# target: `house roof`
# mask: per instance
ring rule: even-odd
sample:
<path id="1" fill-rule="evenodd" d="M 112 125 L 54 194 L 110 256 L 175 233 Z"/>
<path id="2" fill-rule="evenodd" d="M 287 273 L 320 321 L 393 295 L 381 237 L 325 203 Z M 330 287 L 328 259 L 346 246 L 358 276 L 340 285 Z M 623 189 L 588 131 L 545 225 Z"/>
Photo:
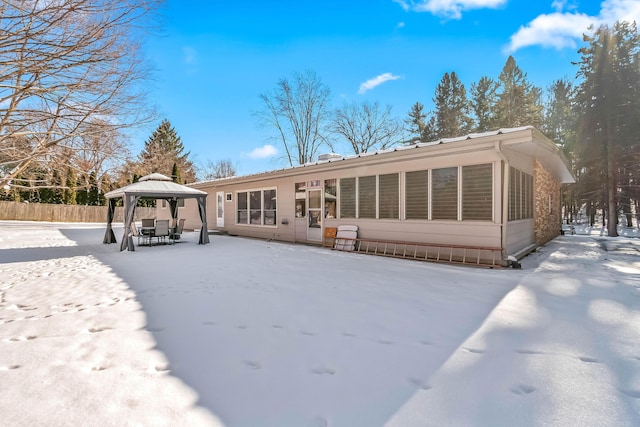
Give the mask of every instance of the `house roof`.
<path id="1" fill-rule="evenodd" d="M 505 148 L 531 156 L 541 161 L 547 169 L 554 173 L 561 183 L 571 183 L 575 180 L 568 166 L 567 161 L 560 148 L 553 142 L 532 126 L 524 126 L 512 128 L 503 128 L 493 131 L 478 133 L 473 133 L 463 136 L 452 138 L 442 138 L 438 140 L 429 142 L 421 142 L 416 144 L 399 146 L 383 150 L 344 156 L 332 155 L 325 159 L 281 169 L 245 175 L 198 182 L 188 185 L 200 186 L 209 183 L 221 183 L 227 180 L 264 176 L 279 172 L 294 171 L 298 169 L 376 156 L 418 149 L 423 150 L 428 150 L 432 147 L 444 145 L 457 145 L 472 140 L 494 140 L 504 134 L 504 145 L 499 146 L 501 150 Z M 517 138 L 518 134 L 522 134 L 526 138 Z"/>
<path id="2" fill-rule="evenodd" d="M 194 198 L 207 195 L 207 193 L 187 186 L 178 184 L 174 182 L 170 178 L 160 174 L 155 173 L 143 177 L 137 182 L 109 192 L 104 195 L 108 199 L 122 197 L 127 194 L 133 194 L 141 197 L 158 198 L 176 198 L 181 199 L 190 198 Z"/>

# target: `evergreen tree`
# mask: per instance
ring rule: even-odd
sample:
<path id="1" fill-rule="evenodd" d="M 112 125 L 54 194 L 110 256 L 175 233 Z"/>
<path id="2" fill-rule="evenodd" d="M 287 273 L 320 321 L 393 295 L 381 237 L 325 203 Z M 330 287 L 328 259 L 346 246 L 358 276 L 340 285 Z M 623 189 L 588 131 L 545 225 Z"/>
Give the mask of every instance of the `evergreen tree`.
<path id="1" fill-rule="evenodd" d="M 411 134 L 411 138 L 404 143 L 413 144 L 423 141 L 424 143 L 423 137 L 426 126 L 426 115 L 423 111 L 424 107 L 420 102 L 416 102 L 411 108 L 408 114 L 408 118 L 404 120 L 405 125 L 405 130 Z"/>
<path id="2" fill-rule="evenodd" d="M 568 80 L 560 79 L 552 83 L 548 91 L 548 98 L 545 105 L 542 128 L 543 133 L 560 146 L 569 162 L 573 173 L 577 176 L 579 172 L 576 162 L 575 126 L 577 121 L 574 105 L 574 88 Z M 581 199 L 579 186 L 574 184 L 564 186 L 562 199 L 565 217 L 570 223 L 574 220 L 580 206 L 579 200 Z"/>
<path id="3" fill-rule="evenodd" d="M 99 195 L 100 191 L 95 172 L 91 172 L 89 179 L 89 188 L 88 201 L 88 205 L 95 206 L 99 206 L 100 204 Z"/>
<path id="4" fill-rule="evenodd" d="M 65 187 L 63 191 L 63 203 L 67 205 L 76 205 L 76 182 L 77 180 L 75 172 L 69 168 L 66 176 L 65 183 Z"/>
<path id="5" fill-rule="evenodd" d="M 433 101 L 435 105 L 435 116 L 436 130 L 438 138 L 447 137 L 455 137 L 467 134 L 472 130 L 473 122 L 469 114 L 469 106 L 464 85 L 459 79 L 455 72 L 445 73 L 442 78 L 436 89 Z"/>
<path id="6" fill-rule="evenodd" d="M 498 83 L 489 77 L 483 76 L 477 83 L 473 83 L 470 88 L 471 96 L 470 104 L 475 116 L 475 120 L 476 124 L 475 129 L 476 132 L 486 132 L 492 130 L 495 122 L 494 111 L 497 100 L 497 95 Z"/>
<path id="7" fill-rule="evenodd" d="M 172 168 L 171 177 L 173 181 L 173 182 L 180 183 L 181 179 L 180 171 L 179 170 L 176 162 L 175 161 Z"/>
<path id="8" fill-rule="evenodd" d="M 499 76 L 499 91 L 495 108 L 495 127 L 514 127 L 531 125 L 539 128 L 542 123 L 542 115 L 541 90 L 528 82 L 527 75 L 517 65 L 513 57 L 509 56 Z"/>
<path id="9" fill-rule="evenodd" d="M 630 199 L 632 192 L 631 187 L 638 177 L 634 176 L 640 147 L 640 131 L 638 121 L 640 114 L 640 38 L 635 24 L 616 22 L 612 28 L 604 25 L 594 30 L 592 35 L 585 35 L 584 40 L 588 45 L 580 49 L 581 57 L 578 75 L 582 80 L 577 90 L 577 106 L 580 112 L 577 129 L 577 140 L 580 145 L 580 167 L 584 169 L 584 174 L 592 179 L 599 178 L 592 184 L 594 188 L 603 188 L 602 205 L 605 209 L 608 220 L 607 229 L 609 236 L 617 236 L 617 221 L 620 196 Z M 636 157 L 630 164 L 627 160 Z"/>
<path id="10" fill-rule="evenodd" d="M 190 152 L 184 152 L 184 147 L 180 139 L 175 130 L 166 118 L 146 141 L 145 146 L 139 156 L 136 169 L 137 174 L 143 176 L 152 173 L 159 173 L 168 176 L 173 176 L 173 164 L 177 166 L 180 175 L 187 182 L 195 182 L 195 172 L 193 164 L 189 157 Z"/>
<path id="11" fill-rule="evenodd" d="M 64 199 L 63 195 L 64 191 L 62 188 L 62 179 L 59 174 L 58 170 L 54 170 L 52 174 L 51 183 L 55 188 L 52 189 L 52 193 L 50 201 L 48 203 L 58 204 L 62 204 Z"/>

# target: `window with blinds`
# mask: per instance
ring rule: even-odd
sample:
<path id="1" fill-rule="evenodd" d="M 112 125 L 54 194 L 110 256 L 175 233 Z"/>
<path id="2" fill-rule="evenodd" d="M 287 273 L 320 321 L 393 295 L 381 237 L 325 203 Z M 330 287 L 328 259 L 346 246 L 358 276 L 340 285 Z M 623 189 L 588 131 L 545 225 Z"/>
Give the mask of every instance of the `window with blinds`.
<path id="1" fill-rule="evenodd" d="M 518 219 L 519 196 L 516 189 L 516 180 L 519 184 L 520 176 L 520 171 L 513 167 L 509 167 L 509 213 L 508 218 L 510 221 Z"/>
<path id="2" fill-rule="evenodd" d="M 428 198 L 429 174 L 427 169 L 422 171 L 417 171 L 407 172 L 405 175 L 405 219 L 419 219 L 428 220 Z"/>
<path id="3" fill-rule="evenodd" d="M 372 176 L 358 177 L 358 218 L 376 218 L 376 175 Z"/>
<path id="4" fill-rule="evenodd" d="M 340 204 L 339 208 L 340 212 L 340 218 L 356 218 L 356 178 L 342 178 L 339 182 L 340 192 L 339 201 L 340 199 Z"/>
<path id="5" fill-rule="evenodd" d="M 509 214 L 508 219 L 511 221 L 529 218 L 533 218 L 534 213 L 533 176 L 519 170 L 510 166 L 509 175 Z"/>
<path id="6" fill-rule="evenodd" d="M 379 175 L 378 182 L 379 187 L 378 191 L 379 207 L 378 206 L 379 213 L 378 217 L 381 219 L 399 219 L 399 174 L 391 174 Z"/>
<path id="7" fill-rule="evenodd" d="M 493 200 L 493 183 L 492 164 L 483 164 L 462 167 L 462 220 L 492 220 Z"/>
<path id="8" fill-rule="evenodd" d="M 457 220 L 458 216 L 458 167 L 450 167 L 452 168 L 432 169 L 432 220 Z"/>

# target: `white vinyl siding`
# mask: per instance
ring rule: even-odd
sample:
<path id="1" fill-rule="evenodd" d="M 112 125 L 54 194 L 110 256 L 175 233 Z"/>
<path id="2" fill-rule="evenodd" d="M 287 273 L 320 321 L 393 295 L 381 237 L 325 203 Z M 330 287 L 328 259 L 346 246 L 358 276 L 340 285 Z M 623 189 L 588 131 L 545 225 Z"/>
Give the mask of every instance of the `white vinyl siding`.
<path id="1" fill-rule="evenodd" d="M 483 164 L 462 167 L 462 220 L 492 220 L 493 202 L 493 169 L 492 164 Z"/>

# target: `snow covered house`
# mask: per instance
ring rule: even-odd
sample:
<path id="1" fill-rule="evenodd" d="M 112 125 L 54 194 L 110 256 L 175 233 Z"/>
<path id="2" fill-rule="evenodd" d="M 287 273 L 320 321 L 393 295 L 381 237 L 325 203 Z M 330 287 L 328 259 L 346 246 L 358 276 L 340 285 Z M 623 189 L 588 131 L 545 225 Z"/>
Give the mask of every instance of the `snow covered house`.
<path id="1" fill-rule="evenodd" d="M 500 264 L 510 256 L 516 256 L 548 241 L 559 234 L 561 226 L 561 184 L 575 182 L 562 153 L 554 143 L 531 126 L 505 129 L 351 156 L 327 155 L 312 163 L 274 171 L 196 183 L 190 185 L 215 197 L 208 197 L 209 227 L 236 235 L 293 242 L 322 244 L 327 231 L 342 225 L 358 226 L 358 238 L 380 248 L 383 243 L 394 243 L 393 255 L 415 251 L 407 243 L 416 244 L 428 253 L 428 246 L 447 248 L 454 258 L 461 258 L 466 248 L 486 248 L 497 253 Z M 200 222 L 197 205 L 188 201 L 178 214 L 196 229 Z M 169 217 L 169 208 L 158 207 L 158 217 Z"/>

